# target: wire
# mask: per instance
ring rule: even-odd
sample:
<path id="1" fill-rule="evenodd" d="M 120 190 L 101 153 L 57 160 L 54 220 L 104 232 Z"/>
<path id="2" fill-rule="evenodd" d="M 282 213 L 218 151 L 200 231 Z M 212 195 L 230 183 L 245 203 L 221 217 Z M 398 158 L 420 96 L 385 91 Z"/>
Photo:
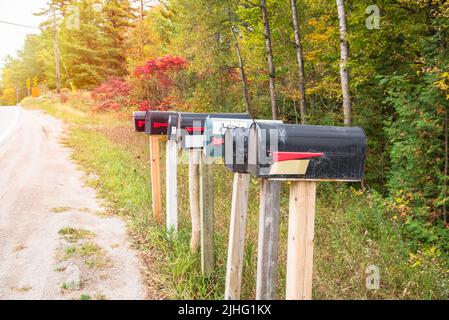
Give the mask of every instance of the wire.
<path id="1" fill-rule="evenodd" d="M 38 30 L 40 30 L 39 28 L 31 26 L 15 23 L 1 20 L 0 20 L 0 23 L 2 23 L 15 26 L 27 28 Z"/>
<path id="2" fill-rule="evenodd" d="M 76 91 L 73 83 L 71 78 L 70 77 L 65 63 L 61 54 L 59 52 L 59 56 L 62 62 L 64 68 L 66 72 L 67 77 L 71 86 L 73 92 Z"/>

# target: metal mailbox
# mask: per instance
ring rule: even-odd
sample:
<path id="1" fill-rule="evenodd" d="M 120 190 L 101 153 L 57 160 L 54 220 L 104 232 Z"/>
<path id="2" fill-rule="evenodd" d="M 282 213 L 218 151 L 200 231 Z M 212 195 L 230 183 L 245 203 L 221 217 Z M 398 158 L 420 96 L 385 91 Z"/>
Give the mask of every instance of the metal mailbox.
<path id="1" fill-rule="evenodd" d="M 205 122 L 207 117 L 216 118 L 225 118 L 230 119 L 234 118 L 239 119 L 250 119 L 250 115 L 243 113 L 179 113 L 178 128 L 179 131 L 178 136 L 180 140 L 182 149 L 202 149 L 204 145 L 204 128 Z"/>
<path id="2" fill-rule="evenodd" d="M 248 172 L 258 177 L 285 180 L 301 180 L 324 181 L 328 180 L 343 181 L 359 181 L 363 178 L 367 146 L 367 138 L 362 128 L 354 127 L 315 126 L 305 125 L 290 125 L 266 122 L 257 122 L 251 126 L 248 138 Z"/>
<path id="3" fill-rule="evenodd" d="M 168 120 L 170 116 L 176 114 L 176 112 L 164 111 L 147 111 L 145 119 L 145 133 L 149 135 L 167 135 L 168 127 Z"/>
<path id="4" fill-rule="evenodd" d="M 224 147 L 225 151 L 225 167 L 229 169 L 235 173 L 248 173 L 248 144 L 249 128 L 235 128 L 226 130 L 225 135 L 225 142 Z"/>
<path id="5" fill-rule="evenodd" d="M 179 117 L 178 113 L 174 113 L 170 115 L 168 119 L 167 138 L 168 140 L 172 140 L 177 141 L 178 139 Z"/>
<path id="6" fill-rule="evenodd" d="M 245 128 L 243 127 L 228 128 L 225 132 L 224 143 L 224 150 L 225 166 L 230 170 L 235 173 L 248 173 L 248 139 L 250 130 L 248 129 L 255 123 L 264 123 L 283 124 L 283 121 L 279 120 L 251 120 L 249 126 Z"/>
<path id="7" fill-rule="evenodd" d="M 138 111 L 133 113 L 134 125 L 136 133 L 137 132 L 145 132 L 145 122 L 146 112 L 144 111 Z"/>
<path id="8" fill-rule="evenodd" d="M 242 118 L 216 118 L 208 117 L 205 122 L 204 139 L 204 145 L 203 149 L 206 157 L 215 158 L 219 158 L 224 157 L 225 136 L 225 132 L 229 129 L 249 129 L 253 121 L 252 119 Z"/>

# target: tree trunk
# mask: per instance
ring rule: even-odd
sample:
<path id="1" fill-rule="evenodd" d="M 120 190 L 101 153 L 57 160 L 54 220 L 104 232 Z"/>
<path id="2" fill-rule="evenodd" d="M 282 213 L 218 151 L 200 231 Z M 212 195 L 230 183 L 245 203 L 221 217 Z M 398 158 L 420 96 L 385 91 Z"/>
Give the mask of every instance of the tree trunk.
<path id="1" fill-rule="evenodd" d="M 249 96 L 248 91 L 248 86 L 247 81 L 243 60 L 241 54 L 237 36 L 233 27 L 230 1 L 228 0 L 228 15 L 230 26 L 230 28 L 234 41 L 235 48 L 238 59 L 239 67 L 241 76 L 243 97 L 245 102 L 246 112 L 250 114 L 251 114 L 251 108 Z"/>
<path id="2" fill-rule="evenodd" d="M 60 74 L 59 53 L 58 28 L 56 18 L 56 12 L 54 8 L 53 9 L 53 18 L 54 36 L 54 40 L 55 60 L 56 82 L 56 89 L 58 96 L 61 92 L 61 88 L 60 79 L 61 79 Z"/>
<path id="3" fill-rule="evenodd" d="M 340 72 L 342 92 L 343 100 L 343 104 L 344 122 L 345 126 L 351 126 L 351 101 L 349 79 L 349 71 L 348 67 L 349 53 L 348 44 L 346 40 L 347 27 L 346 25 L 345 0 L 337 0 L 337 6 L 339 22 L 340 40 L 340 49 L 341 53 L 340 64 Z"/>
<path id="4" fill-rule="evenodd" d="M 444 175 L 444 190 L 443 197 L 444 195 L 443 212 L 443 217 L 445 225 L 446 227 L 448 223 L 448 217 L 446 205 L 447 191 L 447 185 L 448 165 L 448 111 L 446 107 L 445 114 L 444 130 L 445 142 L 445 154 Z"/>
<path id="5" fill-rule="evenodd" d="M 265 44 L 266 44 L 267 58 L 269 70 L 269 83 L 270 93 L 272 112 L 272 117 L 274 120 L 277 119 L 277 106 L 276 101 L 275 78 L 275 67 L 274 63 L 272 46 L 271 35 L 268 16 L 267 9 L 266 0 L 261 0 L 261 5 L 262 17 L 264 26 Z"/>
<path id="6" fill-rule="evenodd" d="M 301 117 L 301 123 L 305 125 L 307 121 L 306 118 L 306 112 L 305 89 L 305 80 L 304 71 L 303 54 L 301 42 L 300 32 L 298 18 L 297 7 L 296 0 L 291 0 L 291 5 L 293 25 L 295 38 L 295 42 L 297 54 L 298 69 L 299 83 L 299 91 L 300 97 L 299 101 Z"/>

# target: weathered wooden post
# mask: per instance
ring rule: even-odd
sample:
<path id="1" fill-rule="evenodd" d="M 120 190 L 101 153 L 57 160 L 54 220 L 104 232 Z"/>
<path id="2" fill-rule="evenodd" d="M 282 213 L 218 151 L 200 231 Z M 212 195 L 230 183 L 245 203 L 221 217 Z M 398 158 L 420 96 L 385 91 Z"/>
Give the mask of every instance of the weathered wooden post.
<path id="1" fill-rule="evenodd" d="M 153 215 L 157 223 L 162 224 L 162 197 L 161 174 L 162 169 L 161 167 L 160 144 L 161 137 L 164 138 L 167 136 L 168 126 L 168 117 L 177 113 L 171 112 L 147 111 L 145 118 L 145 133 L 150 136 L 151 181 L 152 203 L 152 209 Z"/>
<path id="2" fill-rule="evenodd" d="M 289 218 L 286 291 L 286 299 L 312 299 L 312 292 L 313 247 L 315 212 L 316 182 L 321 181 L 360 181 L 363 176 L 367 144 L 366 135 L 361 128 L 315 126 L 297 125 L 286 125 L 266 122 L 253 124 L 250 130 L 248 146 L 249 160 L 248 168 L 249 172 L 259 178 L 283 181 L 291 181 Z"/>
<path id="3" fill-rule="evenodd" d="M 177 137 L 177 129 L 178 117 L 176 113 L 175 115 L 170 115 L 168 119 L 167 139 L 166 150 L 166 204 L 167 218 L 166 222 L 167 230 L 172 231 L 176 233 L 178 229 L 178 204 L 177 181 L 178 150 Z"/>
<path id="4" fill-rule="evenodd" d="M 161 174 L 160 155 L 160 136 L 150 136 L 150 157 L 151 179 L 152 208 L 154 220 L 159 224 L 163 223 L 162 222 L 162 200 L 161 196 L 162 194 L 161 183 L 161 179 L 160 172 Z"/>
<path id="5" fill-rule="evenodd" d="M 242 172 L 235 172 L 233 187 L 228 249 L 227 269 L 226 276 L 225 299 L 230 300 L 235 300 L 240 298 L 241 284 L 245 243 L 246 225 L 248 204 L 249 174 Z M 245 161 L 242 153 L 241 159 L 236 159 L 236 155 L 234 145 L 234 137 L 251 125 L 253 120 L 249 119 L 249 115 L 244 114 L 232 119 L 226 118 L 207 118 L 205 126 L 205 139 L 204 154 L 209 161 L 222 162 L 225 157 L 225 163 L 235 169 L 239 165 L 244 166 Z M 225 152 L 225 133 L 227 136 L 230 129 L 227 145 L 228 151 Z"/>
<path id="6" fill-rule="evenodd" d="M 158 223 L 161 223 L 162 219 L 161 208 L 162 207 L 160 193 L 160 163 L 159 140 L 159 136 L 150 136 L 149 142 L 150 144 L 150 156 L 151 178 L 152 205 L 153 216 Z M 135 132 L 147 132 L 147 120 L 148 112 L 135 112 L 133 113 Z"/>
<path id="7" fill-rule="evenodd" d="M 203 275 L 208 276 L 213 274 L 215 262 L 214 226 L 214 182 L 212 170 L 212 167 L 208 160 L 203 153 L 201 153 L 200 160 L 200 217 L 201 225 L 200 223 L 201 231 L 201 266 Z"/>
<path id="8" fill-rule="evenodd" d="M 201 228 L 200 227 L 201 223 L 200 208 L 200 200 L 199 169 L 199 163 L 201 155 L 200 151 L 193 149 L 189 150 L 189 196 L 190 204 L 191 220 L 192 230 L 190 246 L 192 252 L 195 253 L 199 251 L 200 245 Z"/>
<path id="9" fill-rule="evenodd" d="M 203 141 L 204 119 L 208 116 L 204 114 L 184 113 L 179 113 L 178 126 L 180 143 L 183 150 L 187 150 L 189 153 L 189 197 L 192 229 L 190 246 L 193 253 L 198 252 L 201 246 L 201 224 L 200 183 L 200 166 L 202 154 Z"/>
<path id="10" fill-rule="evenodd" d="M 228 119 L 239 118 L 249 118 L 248 114 L 204 114 L 180 113 L 181 148 L 190 150 L 190 169 L 191 175 L 189 176 L 190 190 L 190 197 L 192 218 L 192 243 L 196 244 L 198 240 L 198 234 L 195 228 L 198 227 L 199 220 L 201 251 L 201 263 L 203 275 L 210 276 L 213 272 L 215 263 L 214 226 L 214 195 L 213 178 L 211 160 L 206 151 L 209 142 L 205 136 L 205 126 L 206 118 L 224 118 Z M 195 245 L 192 249 L 198 249 Z M 196 192 L 198 186 L 199 192 Z"/>
<path id="11" fill-rule="evenodd" d="M 290 192 L 288 241 L 287 282 L 286 299 L 293 300 L 310 300 L 312 296 L 313 251 L 315 211 L 316 182 L 312 181 L 292 181 Z"/>
<path id="12" fill-rule="evenodd" d="M 276 298 L 278 262 L 279 233 L 280 211 L 280 182 L 267 179 L 261 179 L 259 216 L 258 245 L 257 274 L 256 285 L 256 300 L 272 300 Z"/>
<path id="13" fill-rule="evenodd" d="M 279 204 L 280 192 L 279 183 L 274 181 L 264 180 L 261 185 L 258 260 L 257 285 L 256 295 L 257 299 L 271 299 L 275 297 L 277 272 L 277 249 L 279 230 Z M 231 216 L 230 243 L 229 241 L 228 256 L 227 283 L 225 294 L 225 299 L 239 299 L 240 295 L 241 281 L 241 273 L 243 265 L 243 259 L 244 241 L 241 241 L 237 247 L 235 244 L 236 233 L 239 238 L 244 238 L 243 221 L 246 223 L 243 219 L 238 220 L 236 219 L 232 220 L 234 215 L 245 214 L 246 220 L 247 205 L 247 195 L 240 206 L 238 212 L 232 211 Z M 254 120 L 252 120 L 244 125 L 240 123 L 240 126 L 233 129 L 227 129 L 225 136 L 225 166 L 236 174 L 244 175 L 249 182 L 248 167 L 248 143 L 249 127 L 253 124 Z M 247 191 L 247 186 L 243 187 L 234 185 L 234 191 L 237 197 L 236 201 L 240 201 L 240 193 L 245 193 L 241 189 Z M 265 122 L 265 120 L 256 120 L 259 122 Z M 235 221 L 242 222 L 236 225 Z M 275 121 L 279 124 L 283 121 Z M 232 247 L 231 241 L 235 241 Z M 239 230 L 239 233 L 233 230 Z"/>
<path id="14" fill-rule="evenodd" d="M 232 201 L 230 224 L 228 248 L 225 291 L 225 300 L 236 300 L 240 299 L 244 257 L 246 230 L 248 203 L 248 196 L 250 177 L 248 174 L 242 173 L 234 173 Z"/>

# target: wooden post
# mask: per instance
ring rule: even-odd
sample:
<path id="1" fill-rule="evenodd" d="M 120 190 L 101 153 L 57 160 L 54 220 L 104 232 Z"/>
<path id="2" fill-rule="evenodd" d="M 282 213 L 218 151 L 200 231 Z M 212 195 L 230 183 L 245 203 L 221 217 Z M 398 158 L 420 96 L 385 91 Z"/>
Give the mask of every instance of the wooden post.
<path id="1" fill-rule="evenodd" d="M 199 158 L 201 154 L 201 151 L 190 149 L 189 152 L 189 188 L 190 206 L 191 218 L 192 230 L 191 241 L 190 246 L 192 253 L 198 252 L 200 245 L 200 215 L 199 192 Z"/>
<path id="2" fill-rule="evenodd" d="M 291 300 L 312 300 L 312 286 L 313 254 L 314 229 L 315 215 L 316 182 L 291 182 L 289 210 L 288 248 L 287 265 L 286 288 L 286 299 Z"/>
<path id="3" fill-rule="evenodd" d="M 258 256 L 256 295 L 256 300 L 272 300 L 276 298 L 277 276 L 278 250 L 280 211 L 280 182 L 262 179 L 261 184 L 259 222 Z"/>
<path id="4" fill-rule="evenodd" d="M 167 213 L 166 222 L 167 231 L 173 230 L 172 231 L 176 232 L 178 228 L 178 218 L 177 177 L 177 145 L 176 141 L 172 140 L 168 140 L 166 146 L 166 209 Z"/>
<path id="5" fill-rule="evenodd" d="M 161 180 L 160 147 L 159 143 L 161 138 L 158 136 L 150 136 L 150 147 L 151 169 L 151 178 L 152 200 L 152 209 L 154 218 L 158 224 L 162 223 L 162 201 Z"/>
<path id="6" fill-rule="evenodd" d="M 240 299 L 242 277 L 245 242 L 246 227 L 248 207 L 248 193 L 250 178 L 250 174 L 234 173 L 234 179 L 232 201 L 231 215 L 229 237 L 228 250 L 227 267 L 225 293 L 225 300 L 236 300 Z"/>
<path id="7" fill-rule="evenodd" d="M 200 203 L 201 235 L 201 265 L 203 276 L 209 276 L 213 274 L 215 261 L 214 252 L 214 191 L 213 180 L 212 165 L 208 163 L 203 152 L 201 152 L 200 161 Z"/>

